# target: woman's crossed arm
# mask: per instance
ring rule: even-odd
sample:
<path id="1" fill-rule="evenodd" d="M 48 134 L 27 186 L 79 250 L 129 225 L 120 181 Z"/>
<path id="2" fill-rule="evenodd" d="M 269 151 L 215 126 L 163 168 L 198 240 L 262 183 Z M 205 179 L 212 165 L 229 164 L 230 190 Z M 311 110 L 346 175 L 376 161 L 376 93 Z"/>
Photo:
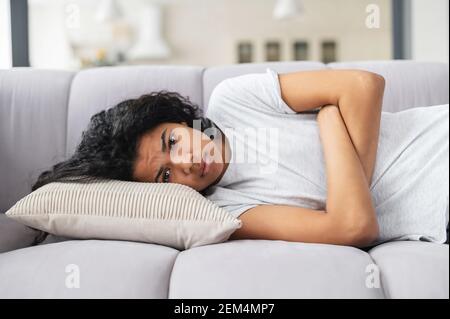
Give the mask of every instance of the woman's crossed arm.
<path id="1" fill-rule="evenodd" d="M 239 216 L 244 225 L 232 234 L 231 239 L 265 239 L 358 246 L 359 247 L 369 246 L 378 236 L 378 225 L 364 169 L 353 145 L 338 107 L 334 106 L 326 106 L 319 111 L 318 119 L 320 130 L 320 135 L 325 157 L 327 180 L 327 196 L 326 209 L 321 211 L 291 206 L 273 205 L 261 205 L 248 210 Z"/>
<path id="2" fill-rule="evenodd" d="M 282 74 L 279 77 L 282 98 L 290 108 L 297 112 L 302 112 L 326 105 L 334 105 L 338 106 L 353 144 L 360 159 L 366 175 L 368 185 L 371 185 L 378 144 L 382 105 L 385 87 L 385 79 L 380 75 L 366 71 L 350 69 L 348 70 L 330 70 L 306 71 Z"/>

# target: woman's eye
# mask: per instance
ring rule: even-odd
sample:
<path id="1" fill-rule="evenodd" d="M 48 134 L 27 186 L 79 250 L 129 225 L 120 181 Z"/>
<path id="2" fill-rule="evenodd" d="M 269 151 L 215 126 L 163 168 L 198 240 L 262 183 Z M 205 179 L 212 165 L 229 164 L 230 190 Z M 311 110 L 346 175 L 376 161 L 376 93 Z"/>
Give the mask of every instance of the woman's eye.
<path id="1" fill-rule="evenodd" d="M 172 150 L 173 146 L 174 145 L 175 145 L 177 141 L 176 140 L 172 133 L 169 137 L 168 144 L 169 151 Z M 169 182 L 170 174 L 170 169 L 168 169 L 164 171 L 163 175 L 162 180 L 164 183 L 168 183 Z"/>
<path id="2" fill-rule="evenodd" d="M 169 169 L 165 171 L 163 175 L 163 181 L 164 183 L 168 183 L 169 181 L 170 174 L 170 170 Z"/>
<path id="3" fill-rule="evenodd" d="M 169 144 L 168 142 L 169 146 L 169 149 L 171 149 L 173 145 L 175 145 L 177 141 L 176 140 L 174 136 L 172 134 L 169 138 Z"/>

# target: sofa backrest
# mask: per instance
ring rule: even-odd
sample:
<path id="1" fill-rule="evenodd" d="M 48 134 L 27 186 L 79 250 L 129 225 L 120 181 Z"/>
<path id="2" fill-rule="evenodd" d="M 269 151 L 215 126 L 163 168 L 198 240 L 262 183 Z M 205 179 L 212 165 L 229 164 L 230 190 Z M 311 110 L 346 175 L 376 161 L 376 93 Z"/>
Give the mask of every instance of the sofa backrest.
<path id="1" fill-rule="evenodd" d="M 29 193 L 32 184 L 35 180 L 37 173 L 64 159 L 65 155 L 67 118 L 67 106 L 69 97 L 70 87 L 74 73 L 70 72 L 58 71 L 35 70 L 19 68 L 11 70 L 0 70 L 0 213 L 4 213 L 18 200 Z"/>
<path id="2" fill-rule="evenodd" d="M 98 68 L 81 71 L 73 78 L 68 107 L 67 141 L 66 154 L 68 156 L 73 153 L 80 140 L 82 131 L 86 128 L 92 115 L 100 111 L 112 107 L 125 99 L 136 98 L 147 93 L 162 90 L 175 91 L 188 98 L 195 103 L 202 106 L 202 80 L 203 68 L 194 66 L 130 66 L 128 67 L 112 67 Z"/>
<path id="3" fill-rule="evenodd" d="M 383 105 L 384 111 L 398 111 L 412 107 L 426 106 L 449 103 L 449 75 L 448 64 L 429 62 L 402 61 L 375 61 L 322 64 L 318 62 L 278 62 L 221 66 L 206 68 L 198 66 L 137 66 L 97 68 L 76 72 L 43 70 L 20 68 L 0 71 L 0 213 L 4 213 L 18 200 L 29 193 L 32 185 L 42 171 L 67 158 L 73 153 L 91 116 L 102 110 L 113 106 L 123 100 L 154 91 L 165 90 L 178 92 L 206 110 L 211 93 L 217 84 L 224 79 L 248 73 L 263 72 L 268 66 L 280 73 L 330 68 L 337 69 L 353 68 L 366 70 L 381 74 L 386 78 L 386 89 Z"/>
<path id="4" fill-rule="evenodd" d="M 383 111 L 396 112 L 415 107 L 439 105 L 449 103 L 449 66 L 447 63 L 431 62 L 418 62 L 407 60 L 394 60 L 390 61 L 345 62 L 328 64 L 328 67 L 335 69 L 358 69 L 365 70 L 377 73 L 385 77 L 386 81 L 386 86 L 383 104 Z"/>

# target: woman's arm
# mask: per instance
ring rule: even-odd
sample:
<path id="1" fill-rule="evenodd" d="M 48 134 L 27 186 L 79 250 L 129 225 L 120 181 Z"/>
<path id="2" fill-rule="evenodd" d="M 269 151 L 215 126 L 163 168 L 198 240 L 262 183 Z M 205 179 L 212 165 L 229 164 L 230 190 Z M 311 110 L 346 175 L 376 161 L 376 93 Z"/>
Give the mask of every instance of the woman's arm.
<path id="1" fill-rule="evenodd" d="M 273 205 L 261 205 L 248 210 L 239 216 L 243 223 L 242 227 L 233 233 L 229 239 L 264 239 L 357 246 L 362 247 L 369 246 L 378 236 L 378 225 L 369 190 L 361 163 L 354 148 L 338 108 L 334 106 L 326 106 L 319 112 L 318 119 L 325 158 L 327 175 L 327 197 L 326 210 L 315 210 L 291 206 Z"/>
<path id="2" fill-rule="evenodd" d="M 320 70 L 318 71 L 306 71 L 284 74 L 280 74 L 279 79 L 282 98 L 295 112 L 302 112 L 326 105 L 335 105 L 339 107 L 352 142 L 361 161 L 369 186 L 371 183 L 376 157 L 380 124 L 382 103 L 384 92 L 385 82 L 383 77 L 375 73 L 358 70 Z"/>
<path id="3" fill-rule="evenodd" d="M 385 85 L 384 78 L 373 73 L 372 75 L 359 77 L 359 85 L 355 84 L 355 88 L 346 92 L 339 98 L 338 105 L 342 116 L 353 144 L 356 150 L 366 175 L 369 187 L 372 181 L 373 173 L 375 165 L 378 146 L 379 135 L 382 107 Z"/>
<path id="4" fill-rule="evenodd" d="M 333 214 L 338 218 L 342 218 L 356 227 L 363 228 L 369 231 L 370 234 L 378 234 L 378 223 L 374 207 L 372 202 L 372 198 L 363 167 L 353 145 L 341 114 L 340 109 L 336 106 L 325 106 L 320 111 L 317 118 L 320 130 L 320 137 L 323 149 L 325 160 L 327 180 L 327 195 L 326 210 L 329 214 Z"/>

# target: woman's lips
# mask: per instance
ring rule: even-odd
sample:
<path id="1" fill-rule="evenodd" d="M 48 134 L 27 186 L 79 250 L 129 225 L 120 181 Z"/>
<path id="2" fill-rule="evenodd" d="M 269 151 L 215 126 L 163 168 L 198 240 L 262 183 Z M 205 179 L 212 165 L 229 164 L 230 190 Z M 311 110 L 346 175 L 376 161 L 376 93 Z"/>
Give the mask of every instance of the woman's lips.
<path id="1" fill-rule="evenodd" d="M 204 177 L 209 171 L 210 167 L 210 163 L 209 163 L 206 161 L 202 159 L 201 166 L 201 177 Z"/>

